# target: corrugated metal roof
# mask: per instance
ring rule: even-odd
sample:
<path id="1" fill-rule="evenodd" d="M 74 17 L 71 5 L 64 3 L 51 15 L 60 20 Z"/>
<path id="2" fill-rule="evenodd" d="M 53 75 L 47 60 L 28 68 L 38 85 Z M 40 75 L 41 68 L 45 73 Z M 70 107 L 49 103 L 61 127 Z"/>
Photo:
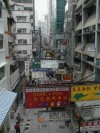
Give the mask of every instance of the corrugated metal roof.
<path id="1" fill-rule="evenodd" d="M 7 90 L 3 90 L 1 94 L 0 95 L 0 127 L 1 127 L 4 121 L 5 117 L 6 117 L 9 110 L 17 95 L 18 94 Z"/>

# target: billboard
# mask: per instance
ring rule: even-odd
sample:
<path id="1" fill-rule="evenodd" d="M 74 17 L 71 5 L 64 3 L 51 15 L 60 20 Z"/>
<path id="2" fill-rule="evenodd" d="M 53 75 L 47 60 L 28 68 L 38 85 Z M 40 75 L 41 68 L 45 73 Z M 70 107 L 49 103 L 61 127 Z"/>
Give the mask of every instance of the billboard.
<path id="1" fill-rule="evenodd" d="M 72 86 L 71 89 L 71 101 L 75 102 L 78 101 L 83 101 L 96 100 L 100 100 L 100 85 L 99 84 L 96 84 L 92 85 L 84 85 Z"/>
<path id="2" fill-rule="evenodd" d="M 39 108 L 54 107 L 65 107 L 70 105 L 69 98 L 69 87 L 58 86 L 54 87 L 46 87 L 48 86 L 41 87 L 38 86 L 34 87 L 26 87 L 25 90 L 25 104 L 26 108 Z"/>
<path id="3" fill-rule="evenodd" d="M 69 121 L 71 118 L 71 113 L 70 112 L 72 111 L 69 110 L 65 110 L 67 111 L 61 111 L 47 112 L 41 112 L 38 118 L 39 122 L 43 122 L 56 121 L 66 121 L 64 120 Z"/>
<path id="4" fill-rule="evenodd" d="M 41 68 L 58 68 L 58 60 L 41 60 Z"/>

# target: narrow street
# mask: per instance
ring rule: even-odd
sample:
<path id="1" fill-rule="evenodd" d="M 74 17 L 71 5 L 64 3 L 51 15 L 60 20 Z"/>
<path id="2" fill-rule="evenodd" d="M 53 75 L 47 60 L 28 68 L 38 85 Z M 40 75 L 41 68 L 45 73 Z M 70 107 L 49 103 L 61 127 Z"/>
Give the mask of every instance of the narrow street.
<path id="1" fill-rule="evenodd" d="M 11 128 L 9 133 L 15 133 L 14 125 L 16 122 L 16 116 L 19 112 L 21 115 L 22 119 L 24 119 L 21 123 L 21 133 L 73 133 L 72 129 L 70 128 L 72 127 L 69 127 L 65 126 L 65 121 L 48 122 L 40 123 L 38 121 L 38 111 L 43 110 L 41 109 L 26 109 L 26 113 L 24 113 L 23 106 L 24 105 L 20 104 L 14 116 L 14 119 L 11 120 Z"/>

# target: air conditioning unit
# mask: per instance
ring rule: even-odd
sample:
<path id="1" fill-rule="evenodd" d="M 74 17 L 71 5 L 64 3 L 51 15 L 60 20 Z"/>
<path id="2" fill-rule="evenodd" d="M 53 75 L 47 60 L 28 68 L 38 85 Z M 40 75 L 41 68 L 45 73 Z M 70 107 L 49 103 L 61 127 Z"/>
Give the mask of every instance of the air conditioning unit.
<path id="1" fill-rule="evenodd" d="M 75 56 L 79 57 L 79 53 L 75 53 Z"/>
<path id="2" fill-rule="evenodd" d="M 19 16 L 16 18 L 19 20 L 22 18 Z"/>
<path id="3" fill-rule="evenodd" d="M 91 32 L 95 31 L 95 25 L 90 27 L 89 28 L 90 33 Z"/>
<path id="4" fill-rule="evenodd" d="M 80 71 L 80 64 L 75 64 L 75 67 L 76 71 Z"/>

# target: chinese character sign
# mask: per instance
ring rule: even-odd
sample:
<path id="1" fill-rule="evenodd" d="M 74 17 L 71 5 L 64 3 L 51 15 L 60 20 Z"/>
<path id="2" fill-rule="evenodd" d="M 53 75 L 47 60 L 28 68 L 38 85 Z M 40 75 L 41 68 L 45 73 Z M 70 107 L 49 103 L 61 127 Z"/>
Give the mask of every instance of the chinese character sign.
<path id="1" fill-rule="evenodd" d="M 43 88 L 39 87 L 26 87 L 25 95 L 26 107 L 27 108 L 37 108 L 52 107 L 64 107 L 69 106 L 70 102 L 69 101 L 69 88 L 67 87 L 42 87 Z"/>

